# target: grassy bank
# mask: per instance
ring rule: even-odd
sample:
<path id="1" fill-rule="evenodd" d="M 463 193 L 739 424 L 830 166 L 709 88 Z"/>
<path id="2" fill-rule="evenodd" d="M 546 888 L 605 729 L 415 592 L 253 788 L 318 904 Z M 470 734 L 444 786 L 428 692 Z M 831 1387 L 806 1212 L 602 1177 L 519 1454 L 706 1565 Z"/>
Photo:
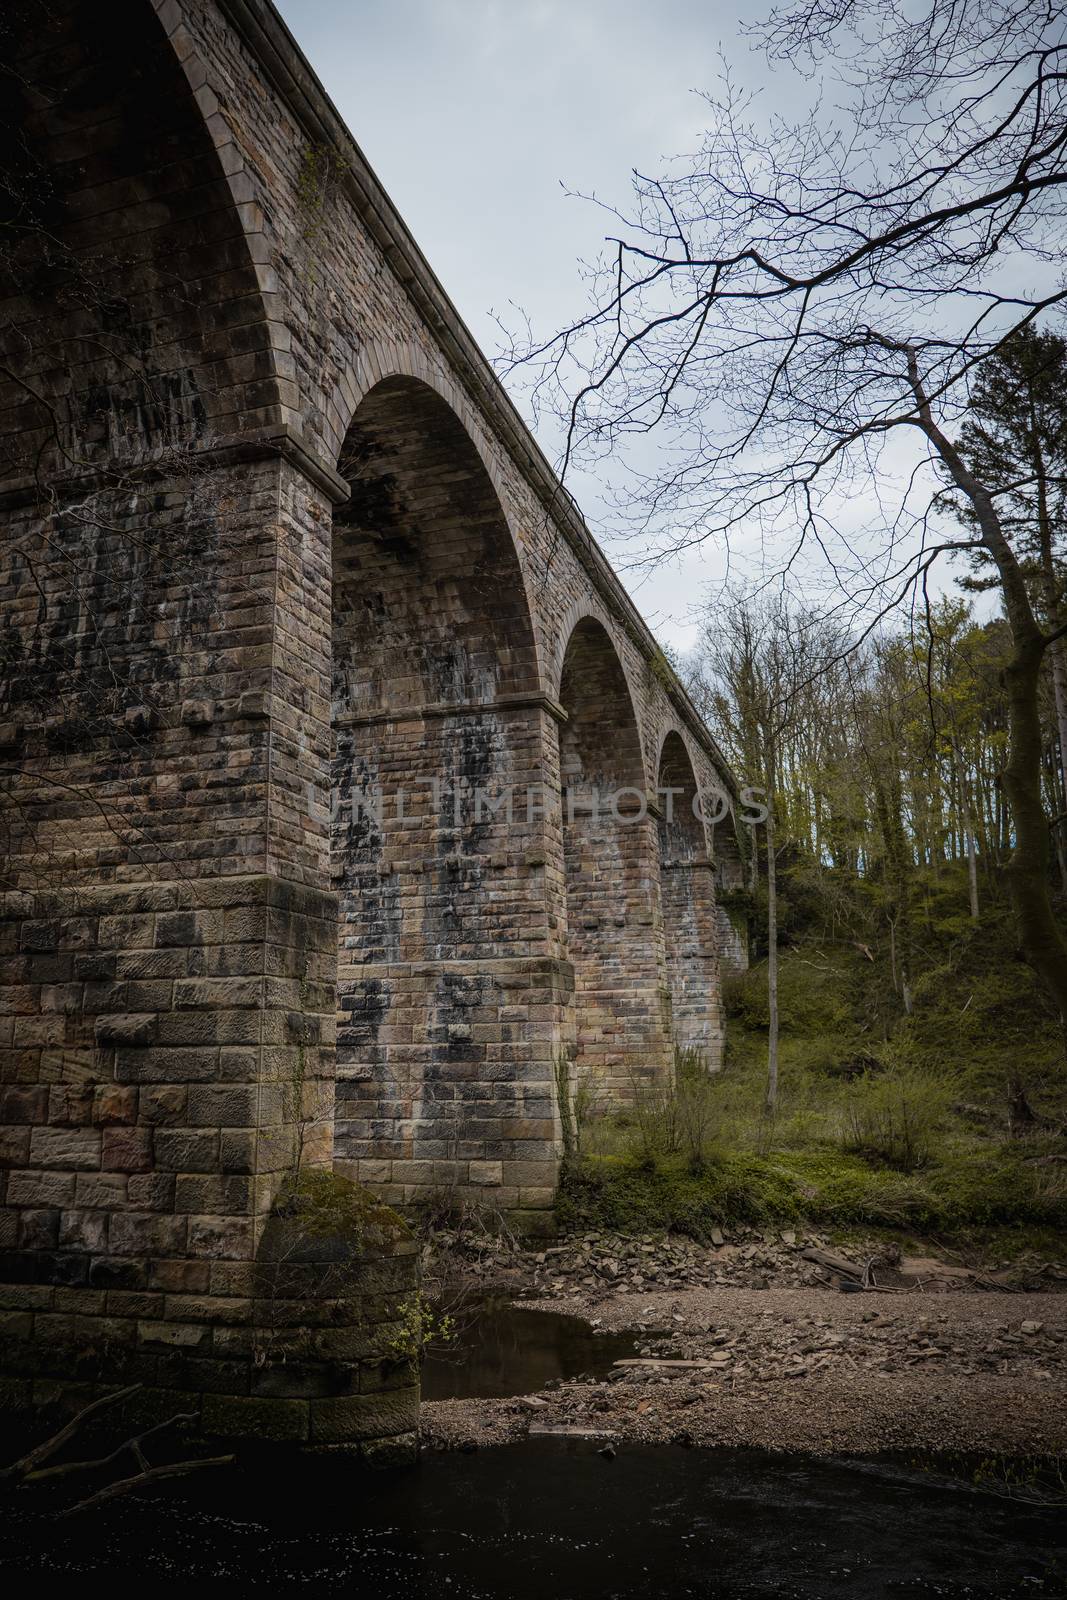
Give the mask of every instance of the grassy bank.
<path id="1" fill-rule="evenodd" d="M 714 1226 L 732 1222 L 782 1224 L 806 1220 L 832 1230 L 869 1228 L 959 1237 L 975 1230 L 1011 1229 L 1018 1245 L 1057 1254 L 1055 1233 L 1067 1225 L 1067 1140 L 1064 1136 L 1064 1060 L 1059 1031 L 1028 970 L 1015 956 L 1010 918 L 996 909 L 976 924 L 929 925 L 930 960 L 914 982 L 913 1011 L 905 1015 L 884 960 L 862 939 L 802 936 L 781 953 L 780 1103 L 773 1122 L 762 1115 L 767 1030 L 766 969 L 762 962 L 727 989 L 728 1039 L 725 1069 L 710 1079 L 682 1061 L 677 1090 L 670 1094 L 642 1093 L 626 1115 L 583 1117 L 558 1206 L 562 1226 L 604 1225 L 624 1232 L 668 1228 L 705 1238 Z"/>

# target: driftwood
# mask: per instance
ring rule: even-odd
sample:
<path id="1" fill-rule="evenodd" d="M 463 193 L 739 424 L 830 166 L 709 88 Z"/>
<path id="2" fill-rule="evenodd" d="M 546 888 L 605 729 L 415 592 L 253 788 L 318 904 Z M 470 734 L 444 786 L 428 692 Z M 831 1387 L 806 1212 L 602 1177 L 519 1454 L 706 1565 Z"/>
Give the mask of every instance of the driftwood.
<path id="1" fill-rule="evenodd" d="M 148 1461 L 142 1447 L 145 1440 L 177 1424 L 196 1420 L 196 1413 L 182 1413 L 151 1426 L 124 1440 L 106 1455 L 94 1459 L 73 1461 L 49 1467 L 43 1465 L 74 1437 L 87 1419 L 119 1404 L 141 1389 L 139 1383 L 103 1396 L 82 1409 L 67 1424 L 20 1459 L 0 1472 L 0 1481 L 17 1485 L 51 1482 L 76 1474 L 103 1470 L 129 1451 L 140 1471 L 107 1485 L 60 1513 L 65 1518 L 162 1480 L 186 1475 L 203 1468 L 231 1465 L 235 1458 L 232 1454 L 213 1458 L 196 1458 L 155 1466 Z"/>
<path id="2" fill-rule="evenodd" d="M 84 1422 L 93 1415 L 110 1408 L 131 1396 L 142 1387 L 139 1383 L 121 1390 L 102 1396 L 79 1412 L 58 1432 L 37 1446 L 21 1459 L 0 1472 L 0 1481 L 25 1481 L 41 1463 L 47 1460 L 75 1435 Z"/>
<path id="3" fill-rule="evenodd" d="M 808 1246 L 801 1252 L 802 1258 L 838 1275 L 854 1279 L 858 1282 L 862 1282 L 865 1276 L 865 1268 L 857 1263 L 836 1254 L 814 1246 Z"/>
<path id="4" fill-rule="evenodd" d="M 696 1369 L 701 1370 L 717 1367 L 718 1363 L 709 1359 L 674 1359 L 650 1358 L 631 1358 L 618 1360 L 612 1363 L 614 1368 Z"/>
<path id="5" fill-rule="evenodd" d="M 145 1470 L 148 1466 L 141 1449 L 144 1440 L 176 1424 L 197 1420 L 195 1413 L 175 1414 L 175 1416 L 146 1429 L 141 1433 L 121 1442 L 107 1455 L 93 1460 L 77 1461 L 39 1469 L 27 1473 L 22 1481 L 38 1483 L 69 1475 L 76 1472 L 86 1472 L 104 1469 L 129 1450 Z"/>
<path id="6" fill-rule="evenodd" d="M 64 1518 L 91 1509 L 110 1500 L 150 1484 L 170 1478 L 184 1476 L 201 1469 L 231 1465 L 235 1459 L 233 1454 L 210 1458 L 195 1458 L 156 1467 L 145 1466 L 140 1473 L 114 1482 L 60 1513 Z"/>

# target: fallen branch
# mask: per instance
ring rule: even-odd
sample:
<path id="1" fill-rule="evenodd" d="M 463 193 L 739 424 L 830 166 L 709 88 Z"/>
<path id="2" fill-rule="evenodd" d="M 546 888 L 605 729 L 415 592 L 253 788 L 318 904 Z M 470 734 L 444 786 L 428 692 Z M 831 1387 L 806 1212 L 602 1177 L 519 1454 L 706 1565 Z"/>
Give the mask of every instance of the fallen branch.
<path id="1" fill-rule="evenodd" d="M 144 1440 L 176 1424 L 197 1421 L 196 1413 L 185 1413 L 176 1415 L 145 1430 L 140 1434 L 122 1441 L 107 1456 L 87 1461 L 77 1461 L 32 1471 L 26 1474 L 23 1481 L 37 1483 L 48 1481 L 77 1472 L 102 1470 L 129 1450 L 143 1469 L 149 1467 L 141 1448 Z"/>
<path id="2" fill-rule="evenodd" d="M 18 1480 L 23 1481 L 42 1463 L 55 1454 L 78 1430 L 89 1417 L 120 1403 L 138 1391 L 143 1386 L 135 1384 L 101 1397 L 81 1410 L 58 1432 L 38 1445 L 25 1456 L 0 1472 L 0 1481 Z"/>
<path id="3" fill-rule="evenodd" d="M 808 1246 L 801 1252 L 802 1258 L 832 1273 L 862 1282 L 864 1278 L 864 1268 L 846 1258 L 813 1246 Z"/>
<path id="4" fill-rule="evenodd" d="M 67 1477 L 76 1473 L 91 1473 L 103 1470 L 127 1452 L 131 1453 L 139 1469 L 137 1473 L 109 1484 L 58 1514 L 67 1517 L 162 1480 L 187 1475 L 202 1468 L 230 1465 L 236 1458 L 232 1455 L 202 1459 L 193 1459 L 155 1466 L 148 1461 L 142 1447 L 146 1440 L 177 1424 L 196 1421 L 196 1413 L 181 1413 L 155 1424 L 124 1440 L 106 1455 L 90 1460 L 78 1460 L 49 1467 L 42 1465 L 74 1436 L 88 1418 L 117 1405 L 138 1391 L 143 1386 L 136 1384 L 103 1396 L 81 1410 L 60 1430 L 0 1473 L 0 1481 L 39 1484 Z"/>
<path id="5" fill-rule="evenodd" d="M 614 1361 L 612 1367 L 621 1369 L 636 1368 L 685 1369 L 697 1369 L 702 1370 L 718 1367 L 720 1363 L 707 1359 L 648 1358 L 631 1358 Z"/>
<path id="6" fill-rule="evenodd" d="M 232 1465 L 235 1459 L 233 1453 L 221 1457 L 188 1460 L 155 1467 L 146 1467 L 144 1471 L 128 1478 L 115 1481 L 60 1513 L 60 1517 L 69 1517 L 146 1486 L 165 1479 L 184 1476 L 201 1469 Z"/>

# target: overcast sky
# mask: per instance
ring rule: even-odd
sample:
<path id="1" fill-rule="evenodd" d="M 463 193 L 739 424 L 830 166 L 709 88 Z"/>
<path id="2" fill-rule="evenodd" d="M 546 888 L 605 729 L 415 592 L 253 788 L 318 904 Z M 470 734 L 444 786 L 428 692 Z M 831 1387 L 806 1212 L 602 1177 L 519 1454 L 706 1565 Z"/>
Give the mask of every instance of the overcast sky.
<path id="1" fill-rule="evenodd" d="M 724 51 L 742 83 L 770 81 L 765 64 L 738 35 L 739 5 L 691 0 L 559 0 L 279 0 L 285 19 L 446 289 L 488 356 L 500 342 L 491 312 L 509 315 L 509 301 L 529 314 L 536 328 L 548 331 L 571 320 L 586 304 L 576 262 L 596 254 L 605 228 L 595 207 L 566 195 L 562 185 L 624 202 L 632 167 L 655 171 L 664 157 L 693 147 L 703 123 L 697 90 L 714 83 Z M 693 603 L 719 569 L 710 551 L 646 579 L 622 574 L 661 641 L 684 649 L 694 641 Z M 602 532 L 595 488 L 574 484 L 594 532 Z"/>

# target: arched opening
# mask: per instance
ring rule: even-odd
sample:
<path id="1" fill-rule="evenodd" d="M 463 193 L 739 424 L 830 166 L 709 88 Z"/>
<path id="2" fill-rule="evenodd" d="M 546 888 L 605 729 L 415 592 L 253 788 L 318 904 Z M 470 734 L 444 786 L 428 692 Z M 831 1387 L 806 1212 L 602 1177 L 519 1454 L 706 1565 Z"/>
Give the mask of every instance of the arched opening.
<path id="1" fill-rule="evenodd" d="M 618 655 L 603 625 L 588 617 L 576 625 L 567 647 L 558 697 L 568 717 L 559 733 L 568 952 L 575 973 L 576 1080 L 601 1101 L 620 1103 L 632 1097 L 636 1087 L 670 1070 L 670 995 L 666 984 L 655 821 L 648 808 L 644 767 L 632 701 Z"/>
<path id="2" fill-rule="evenodd" d="M 90 7 L 71 0 L 13 0 L 4 10 L 0 47 L 4 65 L 0 118 L 4 195 L 13 225 L 0 231 L 0 483 L 11 495 L 0 578 L 6 595 L 0 721 L 17 731 L 20 759 L 0 782 L 0 808 L 9 816 L 3 843 L 36 882 L 44 869 L 58 888 L 125 870 L 175 878 L 195 859 L 208 871 L 228 852 L 248 851 L 235 804 L 230 836 L 217 824 L 217 776 L 208 762 L 189 762 L 182 700 L 218 701 L 239 693 L 234 630 L 250 603 L 249 548 L 263 527 L 247 468 L 213 469 L 202 449 L 215 437 L 280 417 L 269 330 L 240 213 L 182 66 L 150 3 Z M 233 729 L 234 767 L 261 730 Z M 154 465 L 148 481 L 136 476 L 145 461 Z M 167 768 L 182 781 L 156 781 Z"/>
<path id="3" fill-rule="evenodd" d="M 747 913 L 743 905 L 733 904 L 733 897 L 745 887 L 744 863 L 739 842 L 737 818 L 732 809 L 727 815 L 712 823 L 709 829 L 709 843 L 714 869 L 720 972 L 723 977 L 743 973 L 748 968 L 748 932 Z"/>
<path id="4" fill-rule="evenodd" d="M 538 683 L 534 637 L 516 546 L 484 464 L 458 417 L 432 388 L 409 377 L 392 377 L 373 388 L 356 410 L 338 463 L 353 492 L 335 514 L 333 534 L 332 786 L 331 875 L 339 900 L 336 1158 L 353 1175 L 406 1202 L 447 1184 L 497 1187 L 520 1139 L 524 1186 L 550 1189 L 554 1180 L 551 1031 L 534 1011 L 532 958 L 543 953 L 547 924 L 541 807 L 527 806 L 527 794 L 540 784 L 550 726 Z"/>
<path id="5" fill-rule="evenodd" d="M 718 972 L 716 903 L 698 786 L 690 757 L 678 732 L 668 733 L 660 754 L 657 786 L 662 812 L 658 823 L 666 963 L 672 998 L 673 1037 L 676 1048 L 709 1068 L 719 1068 L 722 1056 L 722 1020 Z"/>

